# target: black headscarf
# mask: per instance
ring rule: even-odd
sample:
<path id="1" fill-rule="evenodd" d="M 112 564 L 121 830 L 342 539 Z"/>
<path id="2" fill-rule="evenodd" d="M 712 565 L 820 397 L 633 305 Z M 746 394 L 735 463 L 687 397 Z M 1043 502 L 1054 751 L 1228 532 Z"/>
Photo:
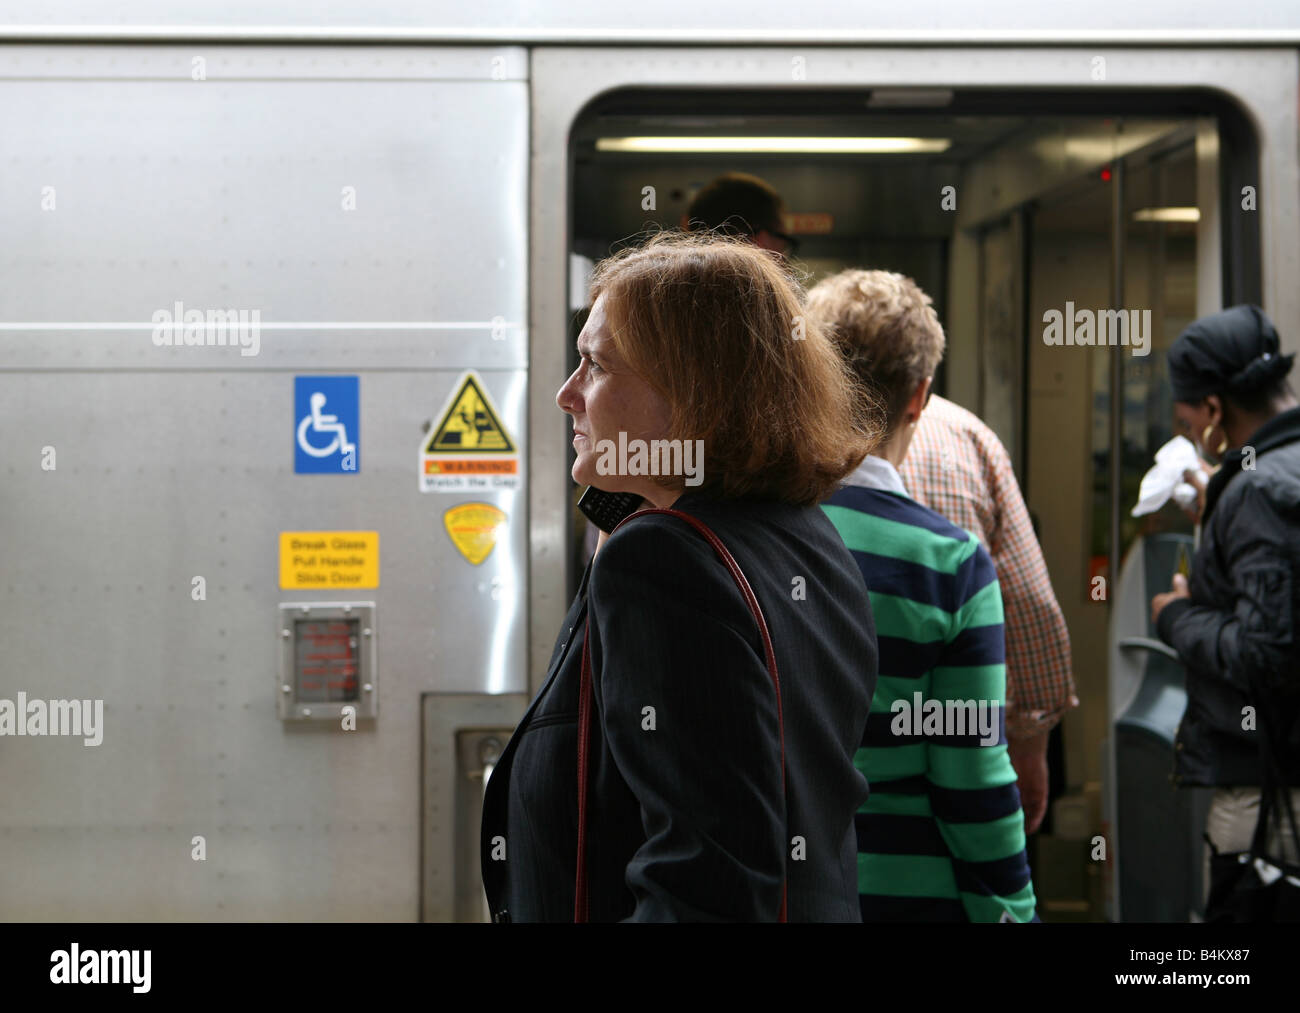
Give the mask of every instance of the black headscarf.
<path id="1" fill-rule="evenodd" d="M 1258 306 L 1239 305 L 1194 321 L 1172 344 L 1166 356 L 1175 400 L 1195 403 L 1212 394 L 1244 397 L 1267 389 L 1290 372 L 1295 355 L 1279 355 L 1279 339 L 1274 324 Z"/>

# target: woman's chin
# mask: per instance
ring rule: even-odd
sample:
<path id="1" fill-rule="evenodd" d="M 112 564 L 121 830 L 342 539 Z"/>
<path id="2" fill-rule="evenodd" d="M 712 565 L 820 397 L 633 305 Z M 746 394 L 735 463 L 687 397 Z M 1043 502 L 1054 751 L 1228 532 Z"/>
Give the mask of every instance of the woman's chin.
<path id="1" fill-rule="evenodd" d="M 580 453 L 574 463 L 571 474 L 575 482 L 581 486 L 593 486 L 607 492 L 618 492 L 624 490 L 614 487 L 627 479 L 616 475 L 602 475 L 597 472 L 595 455 L 585 453 Z"/>

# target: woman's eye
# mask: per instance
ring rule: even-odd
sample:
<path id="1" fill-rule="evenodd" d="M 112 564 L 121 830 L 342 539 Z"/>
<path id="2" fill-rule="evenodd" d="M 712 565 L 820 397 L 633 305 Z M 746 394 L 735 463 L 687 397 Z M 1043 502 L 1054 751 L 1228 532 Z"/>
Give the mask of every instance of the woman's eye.
<path id="1" fill-rule="evenodd" d="M 588 356 L 585 356 L 589 371 L 601 371 L 601 366 Z"/>

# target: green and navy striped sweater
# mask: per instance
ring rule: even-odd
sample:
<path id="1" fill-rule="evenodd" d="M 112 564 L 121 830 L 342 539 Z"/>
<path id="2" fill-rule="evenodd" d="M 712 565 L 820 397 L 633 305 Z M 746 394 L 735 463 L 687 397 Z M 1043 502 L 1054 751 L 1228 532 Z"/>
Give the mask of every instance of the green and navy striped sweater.
<path id="1" fill-rule="evenodd" d="M 879 641 L 879 678 L 857 764 L 871 785 L 871 796 L 856 816 L 860 902 L 864 921 L 1036 921 L 1035 901 L 1026 854 L 1021 803 L 1004 736 L 1005 670 L 1002 600 L 992 559 L 974 536 L 901 493 L 854 485 L 841 488 L 822 505 L 859 565 L 867 584 Z M 969 708 L 955 702 L 975 701 L 985 707 L 985 732 L 978 731 Z"/>

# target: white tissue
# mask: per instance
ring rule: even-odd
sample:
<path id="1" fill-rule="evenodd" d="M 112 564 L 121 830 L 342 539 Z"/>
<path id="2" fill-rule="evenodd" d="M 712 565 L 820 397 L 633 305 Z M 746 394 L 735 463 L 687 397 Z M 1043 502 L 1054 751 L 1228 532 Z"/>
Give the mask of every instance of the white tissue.
<path id="1" fill-rule="evenodd" d="M 1195 487 L 1183 480 L 1183 471 L 1199 469 L 1199 461 L 1195 446 L 1183 436 L 1177 436 L 1160 448 L 1155 455 L 1155 464 L 1142 479 L 1139 494 L 1139 501 L 1132 511 L 1132 516 L 1136 517 L 1157 511 L 1173 496 L 1180 507 L 1187 508 L 1195 502 L 1197 494 Z"/>
<path id="2" fill-rule="evenodd" d="M 1197 490 L 1193 485 L 1185 482 L 1181 482 L 1173 488 L 1172 496 L 1178 506 L 1184 510 L 1189 509 L 1196 503 L 1198 495 Z"/>

